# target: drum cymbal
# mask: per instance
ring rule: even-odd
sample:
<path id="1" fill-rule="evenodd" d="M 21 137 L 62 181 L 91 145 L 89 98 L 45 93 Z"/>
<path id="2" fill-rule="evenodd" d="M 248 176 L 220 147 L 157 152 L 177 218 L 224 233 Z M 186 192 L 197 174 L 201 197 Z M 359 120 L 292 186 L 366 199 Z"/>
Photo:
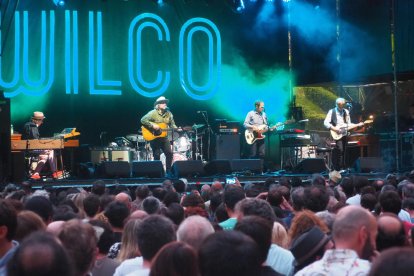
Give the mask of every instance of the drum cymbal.
<path id="1" fill-rule="evenodd" d="M 137 142 L 145 142 L 145 141 L 142 135 L 134 134 L 128 134 L 130 135 L 126 135 L 126 139 L 130 140 L 128 141 Z"/>
<path id="2" fill-rule="evenodd" d="M 192 130 L 192 126 L 185 126 L 181 128 L 185 131 L 191 131 Z"/>
<path id="3" fill-rule="evenodd" d="M 205 126 L 204 124 L 194 124 L 192 127 L 192 129 L 197 129 L 201 128 Z"/>

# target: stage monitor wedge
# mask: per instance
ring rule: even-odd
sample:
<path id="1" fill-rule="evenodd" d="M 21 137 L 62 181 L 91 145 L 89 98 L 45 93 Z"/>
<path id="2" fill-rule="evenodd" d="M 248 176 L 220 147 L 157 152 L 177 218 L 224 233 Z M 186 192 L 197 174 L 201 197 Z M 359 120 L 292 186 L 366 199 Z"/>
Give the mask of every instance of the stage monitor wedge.
<path id="1" fill-rule="evenodd" d="M 230 161 L 231 165 L 231 169 L 233 173 L 237 172 L 240 173 L 244 173 L 251 172 L 249 173 L 259 174 L 263 172 L 263 167 L 262 160 L 260 159 L 234 159 Z"/>
<path id="2" fill-rule="evenodd" d="M 218 160 L 213 160 L 206 164 L 204 168 L 207 175 L 211 176 L 218 175 L 224 175 L 231 174 L 232 172 L 231 164 L 229 160 L 225 159 L 216 159 Z"/>
<path id="3" fill-rule="evenodd" d="M 305 158 L 307 159 L 303 159 L 294 169 L 293 172 L 295 173 L 310 174 L 317 173 L 321 173 L 327 171 L 327 167 L 323 158 Z"/>
<path id="4" fill-rule="evenodd" d="M 204 170 L 204 166 L 202 161 L 200 160 L 178 160 L 180 161 L 175 161 L 172 166 L 172 172 L 174 176 L 179 177 L 197 177 L 205 175 Z"/>
<path id="5" fill-rule="evenodd" d="M 139 177 L 158 178 L 162 178 L 166 175 L 165 174 L 164 168 L 162 163 L 159 159 L 154 161 L 136 161 L 132 162 L 132 176 L 135 177 Z"/>

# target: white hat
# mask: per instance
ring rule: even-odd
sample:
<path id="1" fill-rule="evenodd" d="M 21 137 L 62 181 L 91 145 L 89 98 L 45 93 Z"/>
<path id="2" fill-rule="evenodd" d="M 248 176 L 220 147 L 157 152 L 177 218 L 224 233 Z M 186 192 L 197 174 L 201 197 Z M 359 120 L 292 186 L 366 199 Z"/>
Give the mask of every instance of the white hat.
<path id="1" fill-rule="evenodd" d="M 162 96 L 160 97 L 155 101 L 154 106 L 158 104 L 164 103 L 168 103 L 170 101 L 167 99 L 163 96 Z"/>
<path id="2" fill-rule="evenodd" d="M 38 120 L 42 120 L 46 118 L 44 115 L 44 113 L 39 111 L 35 111 L 33 114 L 32 118 Z"/>

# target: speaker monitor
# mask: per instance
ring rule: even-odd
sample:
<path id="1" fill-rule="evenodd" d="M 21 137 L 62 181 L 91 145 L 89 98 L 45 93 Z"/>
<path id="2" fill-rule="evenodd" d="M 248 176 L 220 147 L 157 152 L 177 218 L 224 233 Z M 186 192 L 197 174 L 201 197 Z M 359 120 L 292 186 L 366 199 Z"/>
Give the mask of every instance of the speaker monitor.
<path id="1" fill-rule="evenodd" d="M 216 135 L 215 144 L 215 150 L 214 159 L 239 159 L 240 157 L 240 135 L 236 134 L 223 134 L 221 135 Z"/>
<path id="2" fill-rule="evenodd" d="M 316 173 L 321 173 L 327 170 L 324 159 L 322 158 L 306 158 L 308 159 L 303 159 L 294 169 L 295 174 L 296 173 L 305 173 L 309 174 Z"/>
<path id="3" fill-rule="evenodd" d="M 221 159 L 222 160 L 214 160 L 208 163 L 204 168 L 207 175 L 214 175 L 227 174 L 231 174 L 232 172 L 231 164 L 229 160 L 225 160 Z"/>
<path id="4" fill-rule="evenodd" d="M 129 162 L 125 161 L 105 161 L 100 164 L 99 169 L 99 173 L 101 177 L 110 178 L 126 178 L 130 177 L 131 171 L 130 165 Z"/>
<path id="5" fill-rule="evenodd" d="M 92 150 L 91 151 L 91 162 L 95 164 L 97 164 L 103 161 L 126 161 L 130 162 L 132 159 L 132 151 L 128 150 L 123 150 L 113 149 L 107 150 L 109 149 L 94 149 Z"/>
<path id="6" fill-rule="evenodd" d="M 204 169 L 203 162 L 200 160 L 181 160 L 183 161 L 178 160 L 173 163 L 172 168 L 172 173 L 177 177 L 193 177 L 200 176 L 204 175 Z"/>
<path id="7" fill-rule="evenodd" d="M 384 167 L 384 163 L 381 157 L 360 157 L 355 161 L 354 166 L 356 172 L 364 172 L 383 171 Z"/>
<path id="8" fill-rule="evenodd" d="M 231 161 L 231 168 L 232 172 L 244 172 L 249 171 L 253 173 L 262 173 L 263 171 L 262 160 L 260 159 L 234 159 L 232 160 Z"/>
<path id="9" fill-rule="evenodd" d="M 132 162 L 132 175 L 135 177 L 143 177 L 156 178 L 160 178 L 164 177 L 165 174 L 163 165 L 161 161 L 160 160 L 156 160 L 154 161 L 136 161 Z"/>

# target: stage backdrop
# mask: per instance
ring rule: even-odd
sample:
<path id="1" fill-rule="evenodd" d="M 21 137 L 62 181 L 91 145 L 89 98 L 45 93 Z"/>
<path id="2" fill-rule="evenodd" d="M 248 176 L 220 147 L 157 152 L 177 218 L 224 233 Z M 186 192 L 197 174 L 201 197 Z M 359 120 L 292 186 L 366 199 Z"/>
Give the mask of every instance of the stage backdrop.
<path id="1" fill-rule="evenodd" d="M 170 99 L 170 108 L 179 127 L 207 123 L 202 114 L 207 114 L 209 123 L 213 125 L 215 118 L 242 122 L 256 99 L 263 99 L 272 123 L 285 120 L 293 97 L 291 87 L 297 84 L 356 79 L 363 76 L 390 72 L 389 7 L 384 1 L 360 0 L 341 1 L 340 19 L 334 1 L 228 0 L 67 0 L 63 7 L 56 6 L 53 0 L 21 0 L 17 1 L 2 1 L 1 18 L 1 41 L 0 88 L 11 101 L 12 123 L 18 132 L 34 111 L 43 111 L 47 118 L 41 132 L 43 136 L 49 136 L 65 127 L 76 127 L 82 133 L 80 142 L 99 145 L 103 134 L 107 140 L 138 132 L 140 118 L 151 109 L 156 98 L 162 95 Z M 404 1 L 397 1 L 399 10 L 405 12 L 400 18 L 410 17 L 406 10 L 412 6 L 402 7 Z M 412 70 L 412 62 L 398 56 L 399 60 L 404 60 L 403 70 Z M 244 9 L 236 9 L 234 2 L 244 2 Z M 291 39 L 291 66 L 289 69 L 289 35 Z M 402 30 L 396 38 L 404 42 Z M 338 53 L 341 53 L 341 67 L 338 66 Z M 341 31 L 338 40 L 337 25 Z M 406 50 L 411 45 L 403 45 Z M 14 13 L 14 4 L 18 4 Z"/>

